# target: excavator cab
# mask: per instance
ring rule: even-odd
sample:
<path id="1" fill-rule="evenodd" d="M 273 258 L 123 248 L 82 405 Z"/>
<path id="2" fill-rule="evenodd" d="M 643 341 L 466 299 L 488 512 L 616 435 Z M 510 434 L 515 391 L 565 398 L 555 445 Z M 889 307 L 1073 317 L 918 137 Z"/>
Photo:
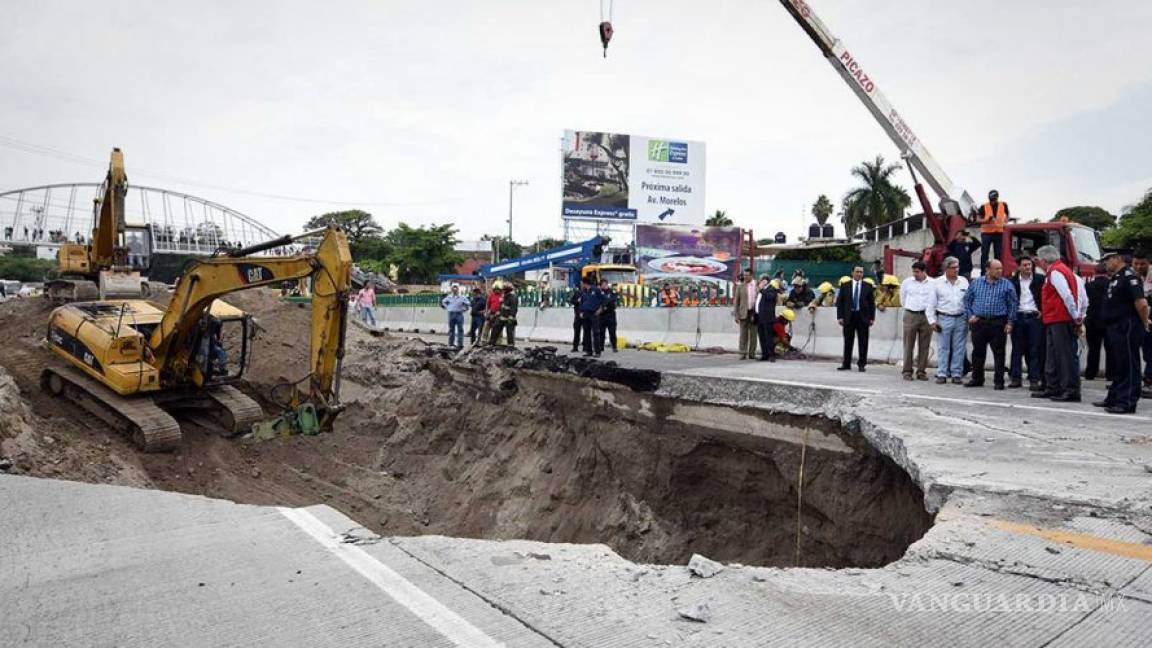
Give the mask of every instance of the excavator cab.
<path id="1" fill-rule="evenodd" d="M 249 342 L 252 337 L 251 317 L 241 311 L 217 300 L 211 310 L 205 313 L 190 340 L 194 365 L 192 369 L 193 381 L 201 386 L 209 387 L 234 383 L 240 379 L 248 363 Z"/>

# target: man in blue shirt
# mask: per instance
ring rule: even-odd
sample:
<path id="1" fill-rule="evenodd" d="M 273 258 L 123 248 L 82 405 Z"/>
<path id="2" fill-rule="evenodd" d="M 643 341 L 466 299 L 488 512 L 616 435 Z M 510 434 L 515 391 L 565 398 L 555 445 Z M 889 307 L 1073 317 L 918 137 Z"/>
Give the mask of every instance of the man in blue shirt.
<path id="1" fill-rule="evenodd" d="M 604 296 L 598 287 L 593 286 L 588 278 L 583 278 L 581 286 L 580 299 L 578 307 L 581 321 L 583 356 L 600 356 L 602 352 L 602 346 L 599 328 L 599 320 L 604 302 Z"/>
<path id="2" fill-rule="evenodd" d="M 464 313 L 469 311 L 471 307 L 470 299 L 465 295 L 461 294 L 459 284 L 451 283 L 451 293 L 442 299 L 441 305 L 448 313 L 449 336 L 448 345 L 459 349 L 463 348 L 463 325 Z"/>
<path id="3" fill-rule="evenodd" d="M 985 265 L 984 276 L 972 281 L 964 298 L 964 310 L 968 319 L 973 347 L 972 356 L 972 376 L 964 387 L 982 387 L 984 383 L 985 362 L 988 345 L 992 347 L 994 363 L 994 390 L 1004 390 L 1006 340 L 1016 320 L 1018 307 L 1017 294 L 1010 281 L 1003 278 L 1003 264 L 994 258 Z"/>

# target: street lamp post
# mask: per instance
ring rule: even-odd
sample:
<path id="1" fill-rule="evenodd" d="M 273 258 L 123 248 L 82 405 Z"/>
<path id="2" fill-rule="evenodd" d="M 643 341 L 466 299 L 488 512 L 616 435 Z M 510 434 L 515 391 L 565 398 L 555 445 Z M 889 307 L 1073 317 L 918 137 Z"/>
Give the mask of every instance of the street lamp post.
<path id="1" fill-rule="evenodd" d="M 508 226 L 508 239 L 511 243 L 513 235 L 512 227 L 513 207 L 513 201 L 514 189 L 518 186 L 525 186 L 529 184 L 528 181 L 516 180 L 509 180 L 509 215 L 507 220 Z"/>

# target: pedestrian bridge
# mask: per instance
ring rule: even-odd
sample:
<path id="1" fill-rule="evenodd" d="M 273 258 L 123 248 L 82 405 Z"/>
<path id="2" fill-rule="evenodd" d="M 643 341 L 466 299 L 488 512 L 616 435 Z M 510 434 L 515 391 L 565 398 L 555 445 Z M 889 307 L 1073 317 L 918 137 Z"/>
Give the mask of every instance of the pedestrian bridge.
<path id="1" fill-rule="evenodd" d="M 245 246 L 277 238 L 279 234 L 256 220 L 229 207 L 198 197 L 165 189 L 130 184 L 125 202 L 127 225 L 146 227 L 151 234 L 150 252 L 207 255 L 223 246 Z M 90 242 L 94 224 L 95 206 L 102 185 L 98 183 L 70 183 L 31 187 L 0 193 L 0 246 L 33 245 L 48 252 L 66 242 Z"/>

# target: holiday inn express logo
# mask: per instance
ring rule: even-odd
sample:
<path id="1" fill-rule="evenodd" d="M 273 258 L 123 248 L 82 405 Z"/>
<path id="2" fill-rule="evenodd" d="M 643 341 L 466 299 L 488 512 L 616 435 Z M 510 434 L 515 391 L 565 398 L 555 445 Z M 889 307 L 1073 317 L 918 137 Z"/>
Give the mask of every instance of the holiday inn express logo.
<path id="1" fill-rule="evenodd" d="M 687 164 L 688 143 L 684 142 L 679 142 L 653 139 L 648 141 L 647 156 L 649 161 Z"/>

